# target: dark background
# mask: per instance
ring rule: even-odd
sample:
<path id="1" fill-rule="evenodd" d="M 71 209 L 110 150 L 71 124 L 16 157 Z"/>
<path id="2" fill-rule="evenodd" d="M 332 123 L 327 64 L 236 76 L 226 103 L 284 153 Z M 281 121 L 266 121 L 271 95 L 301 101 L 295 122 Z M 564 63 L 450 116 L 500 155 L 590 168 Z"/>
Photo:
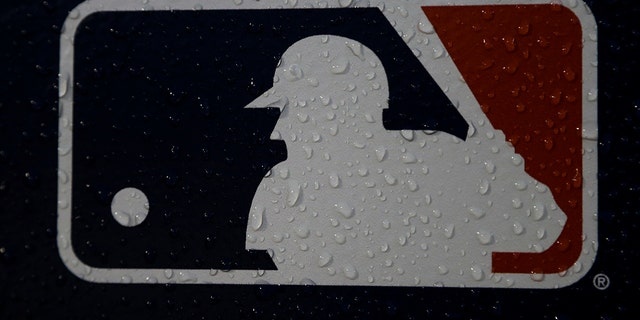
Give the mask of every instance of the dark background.
<path id="1" fill-rule="evenodd" d="M 270 135 L 280 115 L 279 108 L 243 108 L 273 86 L 273 75 L 282 54 L 294 43 L 309 36 L 324 34 L 338 35 L 358 41 L 374 51 L 386 69 L 389 84 L 389 107 L 384 111 L 383 122 L 386 128 L 441 130 L 465 139 L 468 125 L 379 9 L 375 8 L 344 9 L 254 10 L 199 10 L 95 13 L 83 19 L 74 37 L 74 61 L 72 245 L 79 259 L 93 267 L 223 269 L 277 269 L 266 250 L 245 251 L 247 222 L 254 193 L 267 171 L 288 157 L 284 141 L 271 141 Z M 124 187 L 139 187 L 149 199 L 150 211 L 146 220 L 134 228 L 121 227 L 111 216 L 110 204 L 114 194 Z"/>
<path id="2" fill-rule="evenodd" d="M 218 285 L 134 285 L 96 284 L 79 280 L 66 269 L 59 258 L 56 245 L 57 127 L 57 82 L 60 28 L 67 14 L 80 1 L 1 1 L 0 2 L 0 193 L 0 319 L 26 319 L 223 318 L 354 318 L 475 319 L 633 319 L 640 312 L 633 296 L 639 293 L 637 272 L 633 263 L 638 257 L 636 232 L 639 218 L 638 183 L 633 175 L 640 160 L 638 136 L 640 129 L 640 94 L 638 90 L 640 29 L 636 20 L 640 15 L 640 7 L 634 0 L 588 0 L 599 26 L 599 111 L 599 249 L 596 263 L 581 281 L 571 287 L 555 290 L 419 288 L 323 287 Z M 606 273 L 612 281 L 610 287 L 603 291 L 593 288 L 592 279 L 597 273 Z"/>

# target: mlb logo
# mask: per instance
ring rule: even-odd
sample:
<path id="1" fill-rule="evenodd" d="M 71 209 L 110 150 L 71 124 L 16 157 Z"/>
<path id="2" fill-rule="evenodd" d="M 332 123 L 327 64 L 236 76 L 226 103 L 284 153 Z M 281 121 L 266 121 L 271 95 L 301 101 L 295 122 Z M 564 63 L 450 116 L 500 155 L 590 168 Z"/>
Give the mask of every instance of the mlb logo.
<path id="1" fill-rule="evenodd" d="M 547 288 L 564 287 L 580 280 L 594 262 L 597 248 L 597 194 L 596 49 L 595 22 L 586 5 L 576 2 L 509 1 L 493 5 L 464 0 L 454 6 L 441 1 L 386 1 L 371 7 L 368 1 L 319 5 L 312 1 L 272 1 L 200 4 L 194 1 L 148 3 L 144 7 L 116 0 L 104 2 L 86 1 L 70 13 L 61 37 L 58 243 L 60 255 L 70 271 L 86 281 L 118 283 L 281 284 Z"/>

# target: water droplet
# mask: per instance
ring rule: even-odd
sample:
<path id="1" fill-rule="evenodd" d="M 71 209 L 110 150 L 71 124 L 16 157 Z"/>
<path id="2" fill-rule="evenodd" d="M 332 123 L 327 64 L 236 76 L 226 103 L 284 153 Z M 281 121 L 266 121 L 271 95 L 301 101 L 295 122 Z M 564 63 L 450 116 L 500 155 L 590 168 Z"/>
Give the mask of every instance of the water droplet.
<path id="1" fill-rule="evenodd" d="M 485 211 L 480 208 L 471 206 L 473 207 L 469 207 L 469 211 L 474 218 L 479 219 L 480 219 L 485 216 Z"/>
<path id="2" fill-rule="evenodd" d="M 315 142 L 320 142 L 322 138 L 320 134 L 316 132 L 312 132 L 312 141 Z"/>
<path id="3" fill-rule="evenodd" d="M 309 117 L 307 113 L 298 112 L 297 117 L 300 123 L 306 123 L 309 119 Z"/>
<path id="4" fill-rule="evenodd" d="M 490 184 L 487 180 L 483 179 L 482 179 L 479 184 L 479 190 L 478 190 L 480 194 L 485 195 L 490 191 Z"/>
<path id="5" fill-rule="evenodd" d="M 66 74 L 62 75 L 60 75 L 59 84 L 59 97 L 61 98 L 65 96 L 68 90 L 68 82 L 69 76 Z"/>
<path id="6" fill-rule="evenodd" d="M 519 155 L 516 154 L 511 157 L 512 163 L 516 166 L 520 166 L 522 164 L 523 160 L 523 158 Z"/>
<path id="7" fill-rule="evenodd" d="M 539 221 L 543 219 L 546 215 L 546 208 L 544 204 L 542 203 L 536 203 L 533 205 L 532 216 L 534 220 Z"/>
<path id="8" fill-rule="evenodd" d="M 335 235 L 334 233 L 334 239 L 338 244 L 342 244 L 346 243 L 346 236 L 344 234 L 340 233 L 336 233 Z"/>
<path id="9" fill-rule="evenodd" d="M 281 168 L 279 171 L 279 175 L 281 179 L 287 179 L 289 176 L 289 169 L 287 168 Z"/>
<path id="10" fill-rule="evenodd" d="M 467 137 L 469 137 L 469 138 L 474 136 L 476 132 L 476 128 L 475 127 L 472 123 L 468 123 L 469 128 L 468 130 Z"/>
<path id="11" fill-rule="evenodd" d="M 513 198 L 515 199 L 512 199 L 512 204 L 513 208 L 518 209 L 522 208 L 523 204 L 521 200 L 522 199 L 517 198 Z"/>
<path id="12" fill-rule="evenodd" d="M 362 61 L 364 61 L 365 60 L 363 48 L 362 44 L 358 42 L 352 41 L 347 41 L 345 43 L 351 52 Z"/>
<path id="13" fill-rule="evenodd" d="M 404 153 L 401 158 L 403 163 L 408 164 L 417 162 L 417 158 L 416 157 L 413 153 L 407 152 L 408 153 Z"/>
<path id="14" fill-rule="evenodd" d="M 439 265 L 438 268 L 438 273 L 442 275 L 446 275 L 449 271 L 449 270 L 446 266 L 442 265 Z"/>
<path id="15" fill-rule="evenodd" d="M 492 233 L 488 231 L 484 230 L 480 230 L 476 232 L 477 238 L 480 243 L 484 245 L 487 245 L 493 243 L 494 239 L 494 237 Z"/>
<path id="16" fill-rule="evenodd" d="M 334 209 L 339 213 L 346 218 L 351 218 L 354 214 L 355 210 L 354 207 L 349 204 L 345 202 L 339 202 L 335 204 L 334 205 Z"/>
<path id="17" fill-rule="evenodd" d="M 425 19 L 424 18 L 420 20 L 417 26 L 418 30 L 423 33 L 428 34 L 433 34 L 435 31 L 431 23 Z"/>
<path id="18" fill-rule="evenodd" d="M 60 169 L 58 171 L 58 179 L 59 183 L 64 184 L 65 184 L 69 181 L 69 177 L 67 173 L 64 170 Z"/>
<path id="19" fill-rule="evenodd" d="M 382 162 L 386 157 L 387 153 L 387 149 L 383 146 L 380 146 L 375 149 L 376 157 L 378 161 L 378 162 Z"/>
<path id="20" fill-rule="evenodd" d="M 485 169 L 487 173 L 491 174 L 495 173 L 495 169 L 496 169 L 495 165 L 492 161 L 488 160 L 484 162 L 485 166 Z"/>
<path id="21" fill-rule="evenodd" d="M 68 15 L 68 18 L 74 20 L 79 18 L 80 17 L 80 13 L 79 10 L 75 9 L 74 9 L 70 11 Z"/>
<path id="22" fill-rule="evenodd" d="M 397 183 L 397 179 L 392 175 L 390 173 L 386 173 L 384 176 L 384 178 L 387 184 L 392 185 L 396 185 Z"/>
<path id="23" fill-rule="evenodd" d="M 322 252 L 324 253 L 320 253 L 318 257 L 318 266 L 321 267 L 325 267 L 329 265 L 332 261 L 333 260 L 333 256 L 330 253 L 326 252 Z"/>
<path id="24" fill-rule="evenodd" d="M 370 113 L 365 113 L 365 121 L 367 121 L 369 123 L 374 123 L 375 121 L 373 117 Z"/>
<path id="25" fill-rule="evenodd" d="M 417 184 L 414 180 L 410 179 L 408 180 L 407 181 L 407 185 L 410 191 L 414 192 L 418 190 L 418 188 L 419 188 Z"/>
<path id="26" fill-rule="evenodd" d="M 283 71 L 284 75 L 287 80 L 291 82 L 297 81 L 303 78 L 303 72 L 299 65 L 295 64 L 291 64 L 291 65 Z"/>
<path id="27" fill-rule="evenodd" d="M 532 273 L 530 276 L 530 277 L 533 281 L 540 282 L 544 280 L 544 274 L 542 273 Z"/>
<path id="28" fill-rule="evenodd" d="M 454 235 L 455 231 L 455 225 L 453 224 L 449 224 L 445 226 L 444 231 L 445 237 L 448 239 L 452 239 Z"/>
<path id="29" fill-rule="evenodd" d="M 356 279 L 358 276 L 358 272 L 356 268 L 352 265 L 350 264 L 346 264 L 343 268 L 343 272 L 346 278 L 352 280 Z"/>
<path id="30" fill-rule="evenodd" d="M 402 34 L 402 39 L 403 37 L 404 42 L 408 44 L 414 38 L 415 34 L 416 33 L 412 30 L 408 30 Z"/>
<path id="31" fill-rule="evenodd" d="M 414 139 L 414 131 L 412 130 L 401 130 L 400 133 L 403 138 L 408 141 L 413 141 Z"/>
<path id="32" fill-rule="evenodd" d="M 436 59 L 437 59 L 443 56 L 444 52 L 444 49 L 440 46 L 437 45 L 433 47 L 433 58 Z"/>
<path id="33" fill-rule="evenodd" d="M 284 240 L 284 236 L 283 235 L 278 233 L 274 233 L 272 236 L 273 241 L 276 243 L 280 243 Z"/>
<path id="34" fill-rule="evenodd" d="M 252 209 L 250 218 L 251 222 L 251 226 L 254 231 L 256 231 L 262 226 L 263 222 L 264 215 L 265 209 L 264 207 L 257 205 L 258 206 L 254 206 L 253 211 Z"/>
<path id="35" fill-rule="evenodd" d="M 553 149 L 554 143 L 553 139 L 551 137 L 547 137 L 543 139 L 545 149 L 549 151 Z"/>
<path id="36" fill-rule="evenodd" d="M 340 185 L 340 178 L 337 173 L 333 172 L 329 175 L 329 184 L 334 188 L 338 188 Z"/>
<path id="37" fill-rule="evenodd" d="M 320 96 L 320 100 L 323 106 L 328 106 L 331 102 L 331 97 L 327 96 Z M 327 118 L 330 120 L 333 120 L 331 119 Z"/>
<path id="38" fill-rule="evenodd" d="M 319 80 L 317 78 L 311 77 L 309 78 L 307 78 L 307 83 L 312 87 L 318 87 L 319 85 Z"/>
<path id="39" fill-rule="evenodd" d="M 586 140 L 597 141 L 598 137 L 598 129 L 596 128 L 590 128 L 592 129 L 587 128 L 583 128 L 582 131 L 582 138 Z"/>
<path id="40" fill-rule="evenodd" d="M 504 43 L 505 47 L 508 52 L 512 52 L 516 50 L 516 39 L 513 37 L 506 37 L 502 39 Z M 512 73 L 514 72 L 509 72 Z"/>
<path id="41" fill-rule="evenodd" d="M 547 190 L 546 186 L 542 184 L 536 184 L 536 191 L 540 193 L 545 193 Z"/>
<path id="42" fill-rule="evenodd" d="M 518 34 L 521 35 L 526 35 L 529 33 L 530 25 L 529 21 L 527 20 L 522 20 L 520 24 L 518 25 L 517 30 Z"/>
<path id="43" fill-rule="evenodd" d="M 517 221 L 513 223 L 513 231 L 516 235 L 520 235 L 523 234 L 524 230 L 524 229 L 523 225 L 519 222 L 517 222 Z"/>
<path id="44" fill-rule="evenodd" d="M 339 130 L 337 125 L 332 125 L 329 129 L 330 135 L 335 136 L 336 136 Z"/>
<path id="45" fill-rule="evenodd" d="M 364 149 L 367 145 L 368 144 L 358 141 L 353 141 L 353 143 L 352 143 L 355 148 L 360 149 Z"/>
<path id="46" fill-rule="evenodd" d="M 310 234 L 310 230 L 305 226 L 298 226 L 295 231 L 296 235 L 302 239 L 307 239 Z"/>
<path id="47" fill-rule="evenodd" d="M 349 62 L 346 58 L 342 57 L 337 57 L 332 61 L 330 69 L 331 73 L 336 74 L 344 74 L 348 71 L 350 63 Z"/>
<path id="48" fill-rule="evenodd" d="M 287 203 L 288 206 L 291 207 L 295 206 L 299 199 L 301 192 L 301 186 L 298 181 L 294 180 L 290 180 L 288 184 Z"/>
<path id="49" fill-rule="evenodd" d="M 70 154 L 72 148 L 70 144 L 65 144 L 67 145 L 62 145 L 58 146 L 58 154 L 61 156 L 65 156 L 69 154 Z"/>
<path id="50" fill-rule="evenodd" d="M 515 188 L 520 191 L 523 191 L 527 189 L 527 183 L 525 181 L 521 180 L 516 180 L 514 183 Z"/>
<path id="51" fill-rule="evenodd" d="M 188 283 L 191 282 L 197 282 L 197 278 L 195 274 L 191 272 L 187 271 L 181 271 L 179 272 L 178 273 L 178 278 L 180 282 Z"/>
<path id="52" fill-rule="evenodd" d="M 577 262 L 573 265 L 573 269 L 574 273 L 579 273 L 581 272 L 583 268 L 583 264 L 579 261 Z"/>
<path id="53" fill-rule="evenodd" d="M 304 146 L 302 147 L 305 153 L 306 159 L 311 159 L 313 155 L 313 149 L 311 147 L 307 146 Z"/>
<path id="54" fill-rule="evenodd" d="M 477 281 L 480 281 L 484 279 L 484 273 L 482 269 L 479 265 L 475 265 L 471 267 L 471 274 L 473 279 Z"/>
<path id="55" fill-rule="evenodd" d="M 69 248 L 70 243 L 68 239 L 64 236 L 63 235 L 59 235 L 58 238 L 58 244 L 61 249 L 65 249 Z"/>
<path id="56" fill-rule="evenodd" d="M 569 67 L 565 67 L 567 68 L 563 69 L 563 74 L 564 78 L 568 81 L 574 81 L 576 76 L 575 72 Z"/>

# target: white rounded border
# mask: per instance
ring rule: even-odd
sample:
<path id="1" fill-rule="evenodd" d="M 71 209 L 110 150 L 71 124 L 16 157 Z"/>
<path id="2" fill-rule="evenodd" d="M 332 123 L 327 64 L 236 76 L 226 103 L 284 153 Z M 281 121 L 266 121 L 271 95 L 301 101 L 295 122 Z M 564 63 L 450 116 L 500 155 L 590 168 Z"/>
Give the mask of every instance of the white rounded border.
<path id="1" fill-rule="evenodd" d="M 351 6 L 379 8 L 389 20 L 394 22 L 397 30 L 406 30 L 408 26 L 414 28 L 421 19 L 426 19 L 420 7 L 428 5 L 460 5 L 560 4 L 572 10 L 580 20 L 583 33 L 583 246 L 581 256 L 571 269 L 558 274 L 547 274 L 544 281 L 534 281 L 529 274 L 509 274 L 515 281 L 515 287 L 526 288 L 555 288 L 567 286 L 580 280 L 594 263 L 598 245 L 597 219 L 597 24 L 587 5 L 580 0 L 497 0 L 491 1 L 469 0 L 378 1 L 374 0 L 330 1 L 286 0 L 231 0 L 204 2 L 197 0 L 90 0 L 80 4 L 70 12 L 64 23 L 60 40 L 59 103 L 58 182 L 58 202 L 57 239 L 60 257 L 70 271 L 83 280 L 100 283 L 144 283 L 265 284 L 269 274 L 277 271 L 238 270 L 226 271 L 203 269 L 134 269 L 98 268 L 87 265 L 77 257 L 71 244 L 71 238 L 73 114 L 73 87 L 74 35 L 83 19 L 95 12 L 112 11 L 147 11 L 247 9 L 332 8 L 338 8 L 347 3 Z M 477 110 L 467 106 L 479 106 L 469 88 L 457 79 L 463 78 L 447 53 L 435 65 L 426 54 L 418 58 L 442 89 L 447 87 L 446 93 L 453 103 L 459 102 L 461 115 L 472 122 L 477 116 Z M 444 50 L 444 46 L 435 33 L 428 46 Z M 494 287 L 491 282 L 474 283 L 474 287 Z M 395 20 L 399 10 L 408 15 L 400 20 Z M 284 281 L 277 284 L 298 284 L 291 281 Z M 394 286 L 393 282 L 381 284 Z"/>

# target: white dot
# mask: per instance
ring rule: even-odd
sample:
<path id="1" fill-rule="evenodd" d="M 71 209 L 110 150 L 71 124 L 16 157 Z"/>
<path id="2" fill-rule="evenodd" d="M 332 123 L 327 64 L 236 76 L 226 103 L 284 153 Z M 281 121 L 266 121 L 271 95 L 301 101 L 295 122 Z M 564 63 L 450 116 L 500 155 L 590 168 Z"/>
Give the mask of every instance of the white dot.
<path id="1" fill-rule="evenodd" d="M 120 225 L 128 227 L 133 227 L 142 223 L 148 215 L 149 207 L 149 201 L 145 194 L 140 190 L 136 188 L 128 187 L 117 192 L 113 198 L 111 205 L 111 211 L 114 218 Z"/>

